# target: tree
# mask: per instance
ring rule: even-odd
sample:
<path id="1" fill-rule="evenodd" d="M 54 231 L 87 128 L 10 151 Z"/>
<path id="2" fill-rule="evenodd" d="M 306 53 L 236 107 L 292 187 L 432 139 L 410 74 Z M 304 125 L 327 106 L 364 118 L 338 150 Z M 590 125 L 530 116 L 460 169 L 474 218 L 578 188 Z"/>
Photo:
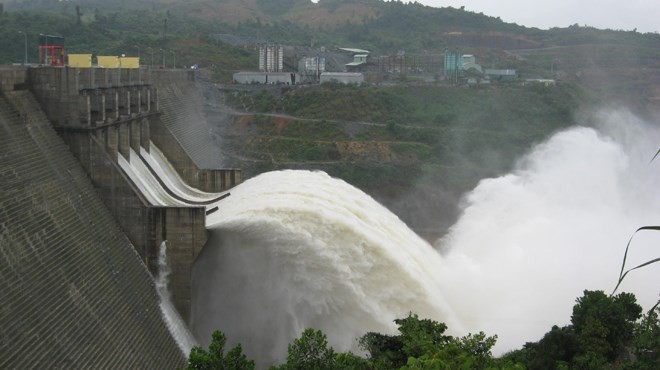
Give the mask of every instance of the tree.
<path id="1" fill-rule="evenodd" d="M 335 353 L 332 347 L 328 347 L 326 335 L 322 331 L 309 328 L 302 333 L 300 338 L 294 340 L 288 347 L 287 362 L 279 367 L 275 367 L 272 369 L 287 370 L 329 370 L 336 369 L 336 364 Z"/>
<path id="2" fill-rule="evenodd" d="M 443 347 L 452 338 L 443 334 L 447 328 L 446 324 L 437 322 L 429 319 L 419 319 L 417 315 L 410 315 L 406 318 L 402 319 L 396 319 L 395 323 L 399 325 L 399 331 L 401 332 L 400 339 L 403 345 L 402 349 L 407 357 L 419 357 L 426 353 L 433 352 Z"/>
<path id="3" fill-rule="evenodd" d="M 568 364 L 572 362 L 574 357 L 577 352 L 577 338 L 572 326 L 568 326 L 560 328 L 555 325 L 550 332 L 546 333 L 542 339 L 537 343 L 526 345 L 526 348 L 530 349 L 528 367 L 538 369 L 552 369 L 556 368 L 562 364 Z"/>
<path id="4" fill-rule="evenodd" d="M 358 370 L 364 370 L 373 369 L 367 360 L 350 352 L 346 353 L 337 353 L 335 356 L 335 369 Z"/>
<path id="5" fill-rule="evenodd" d="M 367 352 L 371 361 L 373 362 L 375 368 L 399 368 L 405 364 L 407 360 L 407 356 L 402 352 L 403 344 L 398 336 L 386 335 L 374 332 L 370 332 L 360 337 L 358 341 L 360 348 Z"/>
<path id="6" fill-rule="evenodd" d="M 637 359 L 635 367 L 643 370 L 660 369 L 660 307 L 656 306 L 641 318 L 643 319 L 639 323 L 635 324 L 633 341 L 634 353 Z"/>
<path id="7" fill-rule="evenodd" d="M 630 293 L 621 293 L 615 296 L 608 297 L 603 291 L 591 291 L 585 290 L 583 297 L 578 298 L 571 317 L 571 321 L 577 337 L 579 355 L 601 356 L 609 362 L 613 362 L 620 354 L 624 347 L 630 343 L 633 337 L 634 322 L 641 317 L 642 308 L 636 302 L 635 296 Z"/>
<path id="8" fill-rule="evenodd" d="M 406 318 L 393 320 L 399 327 L 400 335 L 393 336 L 370 332 L 366 334 L 359 339 L 359 344 L 361 348 L 368 352 L 370 359 L 376 368 L 399 368 L 405 366 L 408 362 L 408 358 L 419 358 L 426 354 L 433 354 L 443 347 L 451 337 L 444 335 L 447 327 L 444 323 L 439 323 L 435 321 L 427 319 L 421 319 L 416 315 L 409 314 Z"/>
<path id="9" fill-rule="evenodd" d="M 193 347 L 188 358 L 188 365 L 186 369 L 191 370 L 251 370 L 255 368 L 255 362 L 248 359 L 242 352 L 241 344 L 239 344 L 228 352 L 226 356 L 224 354 L 224 347 L 226 343 L 226 337 L 222 332 L 215 330 L 212 335 L 212 340 L 207 351 L 198 346 Z"/>
<path id="10" fill-rule="evenodd" d="M 446 324 L 427 319 L 421 319 L 416 315 L 410 314 L 407 318 L 394 320 L 399 326 L 400 335 L 391 336 L 375 333 L 368 333 L 359 339 L 360 347 L 367 351 L 374 368 L 381 369 L 483 369 L 491 367 L 493 361 L 491 349 L 496 343 L 496 336 L 488 337 L 482 332 L 459 338 L 445 335 Z"/>

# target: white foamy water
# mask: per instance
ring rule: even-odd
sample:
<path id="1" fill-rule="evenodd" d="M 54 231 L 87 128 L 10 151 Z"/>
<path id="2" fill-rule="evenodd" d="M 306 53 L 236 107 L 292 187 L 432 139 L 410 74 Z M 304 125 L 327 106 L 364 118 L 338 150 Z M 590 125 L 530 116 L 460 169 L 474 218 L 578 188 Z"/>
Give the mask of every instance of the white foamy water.
<path id="1" fill-rule="evenodd" d="M 657 128 L 645 126 L 630 114 L 610 112 L 599 115 L 602 126 L 597 130 L 589 128 L 575 128 L 558 134 L 536 148 L 520 162 L 517 170 L 506 176 L 484 180 L 467 196 L 463 215 L 445 238 L 436 244 L 445 253 L 443 273 L 446 279 L 460 279 L 460 283 L 448 285 L 443 292 L 471 331 L 481 330 L 499 335 L 497 353 L 521 347 L 526 341 L 537 341 L 554 325 L 568 325 L 575 300 L 586 290 L 603 290 L 609 294 L 616 284 L 625 247 L 631 235 L 641 225 L 660 225 L 660 163 L 648 163 L 660 146 L 660 135 Z M 647 310 L 658 300 L 660 271 L 656 264 L 630 273 L 619 290 L 632 292 Z M 659 256 L 660 233 L 645 232 L 635 236 L 629 256 L 628 266 L 632 267 Z"/>
<path id="2" fill-rule="evenodd" d="M 160 308 L 165 322 L 172 336 L 185 356 L 188 356 L 193 346 L 197 345 L 196 341 L 190 331 L 174 306 L 171 299 L 171 294 L 168 289 L 169 277 L 171 270 L 167 262 L 167 242 L 163 241 L 160 247 L 158 263 L 159 263 L 159 273 L 155 283 L 160 300 Z"/>
<path id="3" fill-rule="evenodd" d="M 196 264 L 194 275 L 193 331 L 198 338 L 209 338 L 212 330 L 219 329 L 226 333 L 232 343 L 241 342 L 247 354 L 266 364 L 285 360 L 288 344 L 307 327 L 321 328 L 328 336 L 329 343 L 339 350 L 357 350 L 356 339 L 369 331 L 393 334 L 396 330 L 393 319 L 407 316 L 409 312 L 446 322 L 454 332 L 462 332 L 462 326 L 443 293 L 447 284 L 457 283 L 443 281 L 441 272 L 445 267 L 440 255 L 393 214 L 364 193 L 344 182 L 321 172 L 297 171 L 282 171 L 262 174 L 234 188 L 230 197 L 218 203 L 221 210 L 208 216 L 207 225 L 212 235 Z"/>

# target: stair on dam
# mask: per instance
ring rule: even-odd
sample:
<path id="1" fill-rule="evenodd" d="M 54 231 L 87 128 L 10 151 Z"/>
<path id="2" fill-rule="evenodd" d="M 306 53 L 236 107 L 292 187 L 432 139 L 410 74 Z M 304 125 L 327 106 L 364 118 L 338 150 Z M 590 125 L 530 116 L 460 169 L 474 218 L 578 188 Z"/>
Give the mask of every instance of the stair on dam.
<path id="1" fill-rule="evenodd" d="M 0 278 L 2 307 L 0 311 L 0 368 L 96 368 L 100 367 L 158 369 L 184 367 L 185 359 L 163 321 L 153 280 L 136 252 L 96 193 L 91 183 L 78 162 L 52 128 L 29 91 L 0 92 Z"/>

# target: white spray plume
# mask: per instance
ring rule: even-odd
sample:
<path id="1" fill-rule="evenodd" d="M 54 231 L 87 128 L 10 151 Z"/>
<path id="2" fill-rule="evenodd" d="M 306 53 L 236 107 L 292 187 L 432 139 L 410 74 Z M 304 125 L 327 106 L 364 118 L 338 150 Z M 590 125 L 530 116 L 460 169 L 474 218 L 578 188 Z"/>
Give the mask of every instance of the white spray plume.
<path id="1" fill-rule="evenodd" d="M 642 225 L 660 225 L 660 165 L 648 163 L 660 146 L 660 133 L 657 127 L 647 126 L 627 112 L 602 111 L 597 115 L 600 125 L 596 128 L 574 128 L 557 134 L 523 158 L 513 173 L 499 178 L 483 180 L 466 198 L 463 214 L 446 237 L 437 242 L 436 246 L 443 251 L 447 268 L 443 272 L 447 278 L 461 277 L 459 282 L 444 292 L 470 331 L 482 330 L 499 336 L 497 353 L 521 347 L 526 341 L 537 341 L 554 325 L 568 325 L 575 300 L 585 289 L 611 291 L 616 283 L 625 246 L 632 233 Z M 620 289 L 634 293 L 642 305 L 649 309 L 657 300 L 660 271 L 656 265 L 630 274 Z M 659 256 L 658 249 L 651 246 L 660 239 L 659 235 L 637 235 L 631 250 L 629 267 Z"/>

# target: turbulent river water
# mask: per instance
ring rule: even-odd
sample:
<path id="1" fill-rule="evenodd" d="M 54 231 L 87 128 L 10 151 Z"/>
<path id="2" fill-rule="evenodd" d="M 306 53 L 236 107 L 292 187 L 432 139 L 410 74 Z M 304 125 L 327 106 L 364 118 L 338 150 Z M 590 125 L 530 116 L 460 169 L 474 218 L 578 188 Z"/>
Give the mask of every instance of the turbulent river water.
<path id="1" fill-rule="evenodd" d="M 212 236 L 195 268 L 193 329 L 200 337 L 208 337 L 212 328 L 221 328 L 230 338 L 243 344 L 247 352 L 264 361 L 282 360 L 286 353 L 287 344 L 309 326 L 323 330 L 338 350 L 357 350 L 355 339 L 369 331 L 392 332 L 395 328 L 392 320 L 412 312 L 447 322 L 455 331 L 462 331 L 462 325 L 442 292 L 447 282 L 442 279 L 443 261 L 441 256 L 394 215 L 367 195 L 348 184 L 321 172 L 297 171 L 282 171 L 262 174 L 233 189 L 230 197 L 220 203 L 222 210 L 209 216 L 208 223 Z"/>
<path id="2" fill-rule="evenodd" d="M 409 229 L 400 219 L 363 192 L 320 171 L 281 171 L 262 174 L 232 189 L 230 196 L 207 207 L 219 207 L 206 218 L 211 237 L 194 266 L 192 331 L 201 343 L 208 343 L 212 330 L 220 329 L 228 335 L 230 345 L 241 343 L 246 353 L 262 366 L 284 361 L 288 344 L 308 326 L 323 330 L 336 350 L 360 352 L 355 339 L 369 331 L 395 333 L 394 319 L 413 313 L 447 323 L 451 335 L 482 331 L 499 336 L 496 354 L 519 347 L 527 341 L 536 341 L 553 326 L 569 324 L 572 305 L 585 288 L 611 291 L 616 282 L 625 245 L 637 227 L 660 222 L 660 164 L 649 162 L 659 147 L 660 132 L 626 113 L 610 112 L 599 116 L 601 124 L 594 128 L 579 127 L 560 132 L 531 149 L 510 174 L 482 181 L 464 200 L 460 220 L 432 246 Z M 621 289 L 635 293 L 647 309 L 657 300 L 658 268 L 651 267 L 631 274 Z M 630 267 L 658 256 L 653 246 L 660 236 L 642 232 L 635 237 L 629 263 Z"/>

